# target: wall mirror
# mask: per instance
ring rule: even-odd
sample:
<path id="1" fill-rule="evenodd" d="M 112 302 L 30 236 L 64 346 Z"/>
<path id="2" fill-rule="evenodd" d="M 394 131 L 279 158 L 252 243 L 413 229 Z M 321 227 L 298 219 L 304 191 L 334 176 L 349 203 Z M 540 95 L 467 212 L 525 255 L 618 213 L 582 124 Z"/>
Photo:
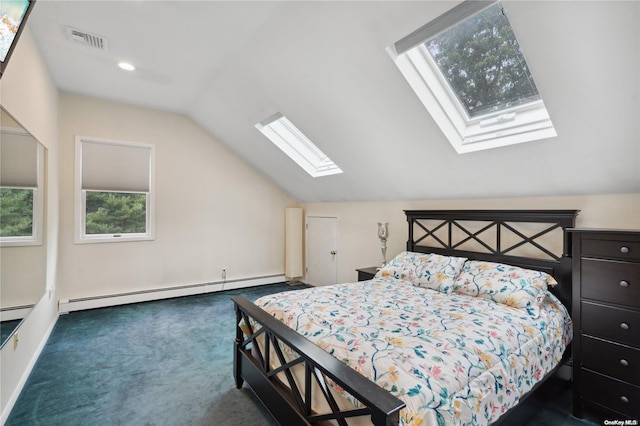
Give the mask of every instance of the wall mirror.
<path id="1" fill-rule="evenodd" d="M 21 323 L 44 294 L 46 289 L 46 234 L 45 229 L 46 181 L 45 177 L 46 165 L 46 149 L 22 126 L 6 111 L 0 107 L 0 332 L 1 336 L 0 347 L 10 342 L 13 336 L 19 329 Z"/>

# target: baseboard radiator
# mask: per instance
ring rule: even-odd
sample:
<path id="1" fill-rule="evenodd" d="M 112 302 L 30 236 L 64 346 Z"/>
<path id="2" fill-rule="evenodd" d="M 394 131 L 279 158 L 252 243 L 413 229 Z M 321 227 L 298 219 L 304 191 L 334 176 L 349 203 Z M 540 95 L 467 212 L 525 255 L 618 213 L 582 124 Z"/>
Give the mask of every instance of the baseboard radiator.
<path id="1" fill-rule="evenodd" d="M 272 275 L 214 282 L 164 288 L 99 296 L 83 298 L 69 299 L 61 299 L 59 302 L 59 313 L 64 314 L 75 311 L 113 306 L 186 296 L 217 292 L 223 291 L 285 282 L 286 277 L 282 274 Z"/>
<path id="2" fill-rule="evenodd" d="M 7 307 L 0 309 L 0 321 L 6 321 L 22 319 L 26 317 L 29 312 L 30 312 L 34 305 L 25 305 L 21 306 Z"/>

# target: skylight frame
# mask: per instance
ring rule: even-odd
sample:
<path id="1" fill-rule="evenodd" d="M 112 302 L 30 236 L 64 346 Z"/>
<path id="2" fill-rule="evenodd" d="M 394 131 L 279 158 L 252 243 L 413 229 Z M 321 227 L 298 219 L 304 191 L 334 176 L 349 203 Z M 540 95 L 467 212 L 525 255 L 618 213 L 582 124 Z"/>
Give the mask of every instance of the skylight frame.
<path id="1" fill-rule="evenodd" d="M 333 175 L 343 173 L 341 169 L 325 154 L 301 131 L 289 120 L 282 113 L 277 113 L 256 124 L 255 127 L 288 156 L 309 174 L 313 177 L 319 177 Z"/>
<path id="2" fill-rule="evenodd" d="M 429 23 L 388 47 L 387 51 L 413 90 L 434 119 L 457 152 L 464 153 L 554 137 L 557 135 L 542 99 L 518 105 L 472 118 L 461 103 L 425 45 L 430 39 L 477 14 L 501 2 L 498 1 L 475 1 L 467 0 Z"/>

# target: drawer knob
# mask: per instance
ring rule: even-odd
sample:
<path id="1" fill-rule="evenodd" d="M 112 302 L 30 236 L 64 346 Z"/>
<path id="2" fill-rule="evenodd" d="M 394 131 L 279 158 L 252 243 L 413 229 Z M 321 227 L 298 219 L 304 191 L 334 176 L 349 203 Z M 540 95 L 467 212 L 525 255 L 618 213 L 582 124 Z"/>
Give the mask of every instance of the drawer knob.
<path id="1" fill-rule="evenodd" d="M 629 285 L 628 281 L 623 280 L 621 281 L 620 281 L 619 285 L 622 287 L 628 287 Z"/>
<path id="2" fill-rule="evenodd" d="M 620 399 L 620 401 L 626 404 L 627 403 L 629 403 L 629 399 L 625 396 L 621 396 Z"/>
<path id="3" fill-rule="evenodd" d="M 624 330 L 629 330 L 630 326 L 626 323 L 624 323 L 624 322 L 620 324 L 620 328 L 622 328 Z"/>
<path id="4" fill-rule="evenodd" d="M 627 360 L 625 359 L 621 359 L 620 362 L 621 365 L 625 367 L 627 367 L 629 364 Z"/>
<path id="5" fill-rule="evenodd" d="M 628 247 L 624 246 L 623 246 L 620 248 L 620 252 L 624 254 L 628 254 L 630 250 Z"/>

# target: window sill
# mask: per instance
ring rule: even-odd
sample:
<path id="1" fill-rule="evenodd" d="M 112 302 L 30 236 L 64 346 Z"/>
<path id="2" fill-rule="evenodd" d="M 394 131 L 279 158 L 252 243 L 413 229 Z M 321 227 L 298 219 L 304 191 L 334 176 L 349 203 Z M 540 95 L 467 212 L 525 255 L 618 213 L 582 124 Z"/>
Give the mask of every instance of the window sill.
<path id="1" fill-rule="evenodd" d="M 43 245 L 42 240 L 38 238 L 28 237 L 21 238 L 19 237 L 9 237 L 0 239 L 0 247 L 9 247 L 32 246 L 39 246 Z"/>
<path id="2" fill-rule="evenodd" d="M 143 241 L 152 241 L 156 239 L 154 235 L 104 235 L 86 236 L 76 237 L 74 242 L 77 244 L 108 243 L 128 242 Z"/>

